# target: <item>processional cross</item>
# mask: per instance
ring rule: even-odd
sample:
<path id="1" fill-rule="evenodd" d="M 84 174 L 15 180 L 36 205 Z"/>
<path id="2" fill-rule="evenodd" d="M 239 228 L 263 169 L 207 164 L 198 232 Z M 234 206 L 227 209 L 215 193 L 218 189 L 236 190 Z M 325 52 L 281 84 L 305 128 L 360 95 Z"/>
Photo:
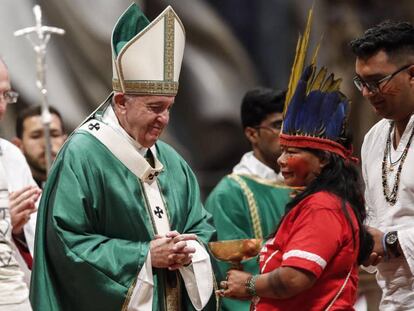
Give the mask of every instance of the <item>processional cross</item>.
<path id="1" fill-rule="evenodd" d="M 49 171 L 52 161 L 51 150 L 50 127 L 52 117 L 51 116 L 47 99 L 46 76 L 46 57 L 47 45 L 52 34 L 62 35 L 66 32 L 62 29 L 55 27 L 46 26 L 42 25 L 42 13 L 39 5 L 35 5 L 33 8 L 36 23 L 35 26 L 27 27 L 14 32 L 14 36 L 25 36 L 30 42 L 36 54 L 37 79 L 36 84 L 41 94 L 41 106 L 42 108 L 41 117 L 44 130 L 47 172 Z"/>

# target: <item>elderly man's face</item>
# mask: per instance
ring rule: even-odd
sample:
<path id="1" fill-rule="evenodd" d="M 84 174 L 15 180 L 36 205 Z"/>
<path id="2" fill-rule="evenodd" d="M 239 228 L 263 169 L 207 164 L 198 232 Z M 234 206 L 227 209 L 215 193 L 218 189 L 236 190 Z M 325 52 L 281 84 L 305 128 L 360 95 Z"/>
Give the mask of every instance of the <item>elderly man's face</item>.
<path id="1" fill-rule="evenodd" d="M 0 120 L 2 119 L 6 111 L 7 107 L 7 102 L 4 96 L 5 92 L 10 91 L 11 87 L 9 78 L 8 71 L 4 63 L 0 60 Z"/>
<path id="2" fill-rule="evenodd" d="M 162 133 L 169 121 L 169 113 L 174 101 L 175 97 L 159 96 L 140 96 L 117 94 L 115 96 L 115 110 L 122 127 L 127 131 L 127 133 L 141 145 L 148 148 L 154 145 L 156 141 Z"/>

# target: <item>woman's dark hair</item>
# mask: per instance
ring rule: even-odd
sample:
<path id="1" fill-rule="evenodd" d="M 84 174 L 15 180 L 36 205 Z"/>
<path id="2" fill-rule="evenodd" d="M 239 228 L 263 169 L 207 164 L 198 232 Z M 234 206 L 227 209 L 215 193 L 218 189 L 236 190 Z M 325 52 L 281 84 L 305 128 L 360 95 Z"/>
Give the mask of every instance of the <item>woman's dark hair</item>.
<path id="1" fill-rule="evenodd" d="M 321 159 L 328 158 L 328 164 L 324 166 L 320 173 L 305 190 L 292 199 L 286 206 L 285 216 L 301 201 L 310 195 L 322 191 L 330 192 L 342 199 L 342 210 L 354 233 L 354 228 L 350 216 L 346 207 L 346 202 L 349 202 L 358 222 L 359 230 L 359 241 L 360 247 L 358 257 L 358 264 L 360 264 L 369 257 L 373 248 L 373 238 L 367 231 L 364 225 L 365 220 L 367 215 L 364 200 L 360 173 L 355 165 L 351 161 L 346 161 L 338 155 L 320 150 L 303 148 L 303 150 L 310 152 Z M 355 235 L 353 237 L 355 242 Z"/>

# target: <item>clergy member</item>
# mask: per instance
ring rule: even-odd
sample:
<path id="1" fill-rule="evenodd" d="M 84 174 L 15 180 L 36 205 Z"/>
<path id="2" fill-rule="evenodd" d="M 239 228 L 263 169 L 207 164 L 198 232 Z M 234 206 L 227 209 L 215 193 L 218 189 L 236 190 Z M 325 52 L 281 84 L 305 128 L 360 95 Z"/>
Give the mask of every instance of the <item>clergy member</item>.
<path id="1" fill-rule="evenodd" d="M 215 232 L 209 214 L 202 208 L 197 181 L 190 167 L 173 148 L 158 139 L 168 123 L 170 113 L 178 88 L 178 80 L 184 48 L 185 36 L 182 23 L 171 7 L 166 8 L 151 24 L 136 4 L 132 4 L 120 18 L 115 26 L 112 36 L 113 70 L 113 91 L 104 103 L 72 134 L 59 153 L 51 170 L 44 192 L 39 210 L 34 267 L 30 297 L 34 310 L 101 310 L 202 310 L 210 298 L 213 287 L 213 276 L 209 257 L 204 244 L 209 241 Z"/>

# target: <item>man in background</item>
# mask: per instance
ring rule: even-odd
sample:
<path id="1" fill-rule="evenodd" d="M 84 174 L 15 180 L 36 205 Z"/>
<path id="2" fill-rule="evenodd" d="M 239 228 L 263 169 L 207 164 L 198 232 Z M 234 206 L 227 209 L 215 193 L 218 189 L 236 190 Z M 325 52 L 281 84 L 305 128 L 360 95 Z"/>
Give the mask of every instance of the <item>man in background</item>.
<path id="1" fill-rule="evenodd" d="M 43 125 L 41 117 L 41 106 L 33 106 L 23 110 L 18 114 L 16 122 L 16 137 L 12 139 L 13 143 L 20 148 L 27 160 L 34 178 L 39 187 L 43 188 L 47 178 L 45 137 Z M 52 117 L 50 125 L 51 152 L 52 160 L 54 160 L 57 153 L 63 144 L 67 136 L 64 131 L 63 121 L 60 113 L 55 108 L 51 107 L 49 109 Z"/>
<path id="2" fill-rule="evenodd" d="M 239 163 L 233 169 L 232 174 L 225 176 L 213 190 L 206 201 L 206 208 L 213 216 L 219 240 L 246 239 L 251 238 L 264 239 L 274 232 L 284 212 L 285 205 L 289 200 L 291 189 L 283 185 L 283 178 L 280 174 L 277 159 L 280 155 L 279 136 L 282 123 L 282 114 L 284 105 L 285 93 L 266 88 L 256 88 L 246 93 L 241 106 L 241 119 L 244 133 L 251 146 L 252 150 L 244 155 Z M 240 301 L 223 298 L 221 305 L 221 310 L 249 310 L 250 301 Z M 230 265 L 223 262 L 216 262 L 216 276 L 218 281 L 224 280 Z M 255 274 L 259 273 L 256 257 L 242 263 L 244 270 Z"/>
<path id="3" fill-rule="evenodd" d="M 33 177 L 39 187 L 43 189 L 47 176 L 44 129 L 41 117 L 41 106 L 32 106 L 19 111 L 16 121 L 16 136 L 11 140 L 15 145 L 20 148 L 28 163 Z M 20 225 L 14 227 L 13 236 L 17 247 L 31 269 L 34 247 L 34 240 L 37 214 L 35 211 L 32 217 L 14 221 Z M 53 161 L 56 155 L 66 138 L 62 118 L 59 112 L 50 106 L 51 119 L 50 128 L 51 154 Z M 18 215 L 12 214 L 12 220 Z"/>

